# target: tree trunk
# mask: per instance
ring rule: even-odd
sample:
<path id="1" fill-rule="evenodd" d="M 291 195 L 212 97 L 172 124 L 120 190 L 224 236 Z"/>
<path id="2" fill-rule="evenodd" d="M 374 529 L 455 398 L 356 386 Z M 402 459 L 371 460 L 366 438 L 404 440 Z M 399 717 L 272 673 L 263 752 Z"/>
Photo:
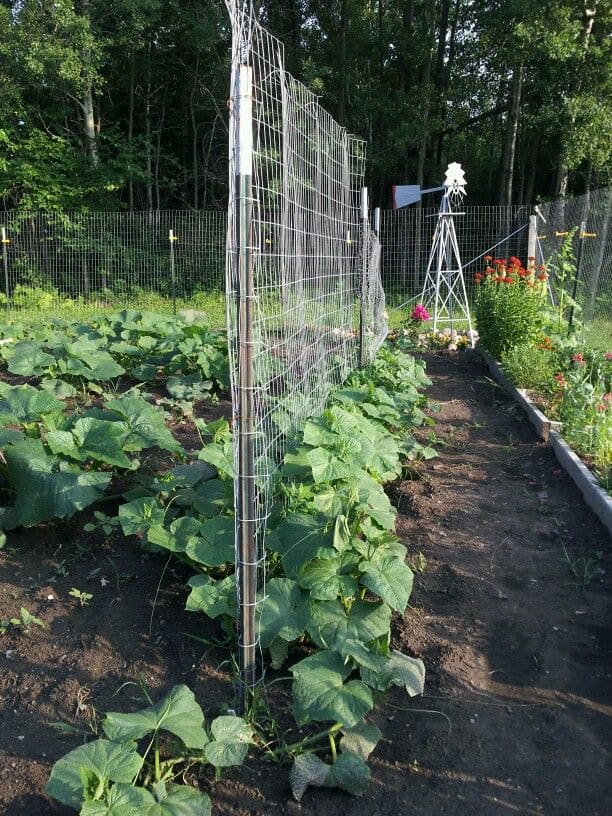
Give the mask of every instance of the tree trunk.
<path id="1" fill-rule="evenodd" d="M 153 209 L 152 171 L 151 118 L 151 56 L 152 44 L 150 35 L 148 44 L 146 85 L 145 94 L 145 114 L 146 168 L 146 191 L 147 209 L 150 213 Z"/>
<path id="2" fill-rule="evenodd" d="M 456 50 L 456 37 L 463 0 L 456 0 L 449 40 L 449 45 L 448 58 L 444 69 L 442 85 L 440 89 L 440 108 L 441 130 L 437 140 L 436 153 L 436 166 L 441 167 L 443 159 L 444 132 L 447 119 L 447 102 L 446 97 L 449 85 L 455 58 Z"/>
<path id="3" fill-rule="evenodd" d="M 166 108 L 166 95 L 164 94 L 161 113 L 156 136 L 155 167 L 154 174 L 155 200 L 155 206 L 157 211 L 161 210 L 160 203 L 160 186 L 159 177 L 161 153 L 161 140 Z"/>
<path id="4" fill-rule="evenodd" d="M 87 153 L 94 168 L 99 165 L 99 156 L 96 132 L 93 98 L 92 67 L 91 49 L 85 46 L 82 53 L 83 64 L 82 71 L 83 88 L 80 103 L 83 115 L 83 124 L 86 148 Z M 90 0 L 80 0 L 80 15 L 87 21 L 88 35 L 91 27 L 90 10 Z"/>
<path id="5" fill-rule="evenodd" d="M 130 66 L 129 106 L 128 113 L 127 136 L 128 149 L 130 158 L 130 167 L 128 181 L 128 207 L 129 211 L 134 211 L 134 188 L 132 170 L 131 171 L 132 157 L 131 153 L 133 140 L 134 112 L 134 75 L 135 71 L 134 62 L 134 55 L 132 52 Z"/>
<path id="6" fill-rule="evenodd" d="M 346 125 L 347 101 L 347 0 L 341 0 L 340 13 L 340 44 L 339 67 L 340 68 L 337 117 L 340 124 Z"/>
<path id="7" fill-rule="evenodd" d="M 199 69 L 199 58 L 197 58 L 195 68 L 195 74 L 192 89 L 189 100 L 189 110 L 191 126 L 191 157 L 193 181 L 193 208 L 197 211 L 199 204 L 199 181 L 198 158 L 197 122 L 196 118 L 194 101 L 197 88 Z"/>
<path id="8" fill-rule="evenodd" d="M 506 122 L 506 130 L 502 163 L 499 203 L 503 206 L 511 206 L 512 202 L 513 179 L 517 137 L 519 125 L 523 72 L 523 63 L 514 67 L 512 77 L 511 103 Z"/>
<path id="9" fill-rule="evenodd" d="M 596 13 L 598 0 L 585 0 L 584 5 L 583 30 L 582 43 L 582 52 L 581 61 L 583 62 L 586 56 L 588 50 L 595 17 Z M 569 169 L 562 135 L 562 142 L 560 154 L 560 159 L 557 170 L 556 191 L 557 195 L 563 198 L 566 196 L 569 179 Z M 581 79 L 580 71 L 578 71 L 574 82 L 573 95 L 578 95 L 582 84 Z M 576 116 L 573 112 L 569 117 L 569 121 L 567 125 L 567 132 L 571 132 L 576 123 Z"/>
<path id="10" fill-rule="evenodd" d="M 423 95 L 423 105 L 421 129 L 421 134 L 419 143 L 417 169 L 417 178 L 416 183 L 423 187 L 425 161 L 429 142 L 428 123 L 429 119 L 430 95 L 430 83 L 434 49 L 435 5 L 432 1 L 429 6 L 429 33 L 430 46 L 428 49 L 423 69 L 421 86 Z"/>

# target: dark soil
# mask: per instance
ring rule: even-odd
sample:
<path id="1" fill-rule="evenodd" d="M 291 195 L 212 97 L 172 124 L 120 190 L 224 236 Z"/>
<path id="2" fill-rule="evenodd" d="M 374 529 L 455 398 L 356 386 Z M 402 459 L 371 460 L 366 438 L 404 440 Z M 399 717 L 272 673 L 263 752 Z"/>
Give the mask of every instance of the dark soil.
<path id="1" fill-rule="evenodd" d="M 217 782 L 202 780 L 213 800 L 213 813 L 228 816 L 316 816 L 496 816 L 500 815 L 608 816 L 612 811 L 607 749 L 611 738 L 609 592 L 612 568 L 608 538 L 546 446 L 537 440 L 523 413 L 490 382 L 480 361 L 468 352 L 458 358 L 428 355 L 432 398 L 440 404 L 435 433 L 441 442 L 439 458 L 419 465 L 413 479 L 392 485 L 388 491 L 399 511 L 398 532 L 408 547 L 413 566 L 427 565 L 417 576 L 409 610 L 394 626 L 394 646 L 424 659 L 427 668 L 426 697 L 410 699 L 398 691 L 390 695 L 372 716 L 386 736 L 370 760 L 374 780 L 362 800 L 329 789 L 307 792 L 301 805 L 291 801 L 286 769 L 253 757 Z M 96 710 L 133 708 L 137 690 L 129 685 L 114 696 L 121 684 L 142 674 L 156 695 L 178 681 L 191 684 L 206 711 L 213 715 L 232 697 L 228 674 L 222 664 L 227 654 L 186 636 L 215 637 L 219 631 L 201 616 L 183 612 L 186 574 L 117 537 L 105 542 L 98 534 L 86 535 L 79 524 L 46 527 L 13 535 L 0 560 L 0 618 L 13 617 L 21 605 L 44 620 L 48 628 L 0 636 L 0 815 L 5 816 L 49 816 L 66 813 L 41 794 L 53 761 L 79 743 L 78 736 L 60 734 L 47 723 L 60 720 L 86 731 Z M 94 596 L 84 607 L 67 594 L 74 586 Z M 272 712 L 283 704 L 284 694 L 278 684 Z"/>

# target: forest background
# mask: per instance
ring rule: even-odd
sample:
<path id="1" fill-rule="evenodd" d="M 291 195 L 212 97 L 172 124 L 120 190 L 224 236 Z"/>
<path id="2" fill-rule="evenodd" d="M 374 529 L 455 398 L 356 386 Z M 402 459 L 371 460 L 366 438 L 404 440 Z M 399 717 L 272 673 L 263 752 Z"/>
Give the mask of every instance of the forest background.
<path id="1" fill-rule="evenodd" d="M 609 184 L 612 146 L 612 4 L 596 0 L 263 0 L 258 5 L 261 22 L 284 42 L 287 69 L 319 95 L 324 106 L 352 132 L 368 140 L 368 179 L 373 205 L 389 206 L 392 183 L 438 184 L 448 161 L 460 161 L 466 170 L 470 204 L 530 203 Z M 211 209 L 226 206 L 230 30 L 228 16 L 221 0 L 0 0 L 0 197 L 4 209 L 95 210 Z"/>

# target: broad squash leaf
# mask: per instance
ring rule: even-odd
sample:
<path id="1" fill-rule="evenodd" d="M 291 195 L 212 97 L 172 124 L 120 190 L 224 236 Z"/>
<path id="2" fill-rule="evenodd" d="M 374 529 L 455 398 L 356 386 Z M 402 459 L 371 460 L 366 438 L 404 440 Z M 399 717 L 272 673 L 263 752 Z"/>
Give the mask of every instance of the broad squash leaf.
<path id="1" fill-rule="evenodd" d="M 319 757 L 312 753 L 304 753 L 296 757 L 289 775 L 289 780 L 294 798 L 299 802 L 309 786 L 337 788 L 356 796 L 362 796 L 371 778 L 370 770 L 362 757 L 349 751 L 341 753 L 333 765 L 326 764 Z"/>
<path id="2" fill-rule="evenodd" d="M 235 576 L 231 575 L 221 580 L 216 580 L 204 574 L 192 577 L 188 582 L 192 590 L 187 600 L 186 611 L 199 611 L 205 613 L 208 617 L 216 618 L 222 615 L 227 615 L 231 617 L 236 617 L 237 602 L 236 597 L 236 585 Z"/>
<path id="3" fill-rule="evenodd" d="M 366 601 L 355 601 L 347 612 L 340 601 L 313 601 L 310 606 L 310 616 L 306 626 L 315 644 L 324 649 L 331 649 L 341 652 L 347 641 L 358 641 L 366 644 L 389 633 L 391 610 L 385 603 L 373 603 Z"/>
<path id="4" fill-rule="evenodd" d="M 36 439 L 26 439 L 5 447 L 4 454 L 7 464 L 7 474 L 10 482 L 16 492 L 14 517 L 12 526 L 30 526 L 55 518 L 68 518 L 101 498 L 111 478 L 111 474 L 81 471 L 76 465 L 71 465 L 46 452 L 42 442 Z"/>
<path id="5" fill-rule="evenodd" d="M 130 714 L 119 712 L 108 712 L 103 723 L 103 731 L 109 739 L 115 742 L 128 743 L 161 730 L 169 732 L 178 737 L 189 748 L 202 749 L 208 741 L 204 726 L 204 715 L 191 690 L 185 685 L 174 686 L 163 699 L 154 705 L 143 710 Z"/>
<path id="6" fill-rule="evenodd" d="M 393 649 L 382 670 L 372 671 L 364 666 L 361 670 L 362 679 L 375 689 L 385 691 L 393 685 L 405 688 L 410 696 L 422 695 L 424 690 L 425 668 L 423 661 L 418 658 L 413 658 Z"/>
<path id="7" fill-rule="evenodd" d="M 253 736 L 250 727 L 243 719 L 233 716 L 220 716 L 211 723 L 211 739 L 204 749 L 206 759 L 217 768 L 229 767 L 241 764 L 248 751 L 249 744 L 253 742 Z"/>
<path id="8" fill-rule="evenodd" d="M 133 747 L 116 743 L 104 739 L 100 739 L 81 746 L 72 751 L 54 764 L 46 790 L 48 795 L 68 806 L 79 809 L 83 798 L 83 772 L 93 771 L 99 778 L 122 783 L 131 783 L 140 771 L 144 760 Z"/>
<path id="9" fill-rule="evenodd" d="M 278 638 L 285 642 L 293 641 L 301 635 L 304 631 L 308 617 L 308 610 L 306 597 L 294 580 L 283 578 L 274 578 L 267 581 L 265 588 L 265 595 L 259 597 L 258 614 L 260 640 L 263 647 L 269 647 Z"/>
<path id="10" fill-rule="evenodd" d="M 324 650 L 307 657 L 290 668 L 293 675 L 293 712 L 299 726 L 312 721 L 329 721 L 342 723 L 345 727 L 350 728 L 357 724 L 373 706 L 373 698 L 370 690 L 366 684 L 358 680 L 345 681 L 352 670 L 351 666 L 346 664 L 339 652 Z"/>
<path id="11" fill-rule="evenodd" d="M 361 583 L 377 595 L 394 610 L 401 613 L 405 611 L 412 589 L 413 579 L 413 573 L 402 558 L 393 553 L 386 552 L 382 549 L 376 551 L 370 560 L 362 562 L 358 568 L 363 572 Z"/>

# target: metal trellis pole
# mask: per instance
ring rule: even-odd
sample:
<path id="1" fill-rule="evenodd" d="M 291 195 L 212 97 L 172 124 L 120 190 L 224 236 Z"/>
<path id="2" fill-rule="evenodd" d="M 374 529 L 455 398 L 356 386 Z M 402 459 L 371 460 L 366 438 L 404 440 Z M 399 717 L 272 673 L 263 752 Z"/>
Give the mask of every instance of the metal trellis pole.
<path id="1" fill-rule="evenodd" d="M 6 229 L 3 225 L 0 230 L 1 238 L 3 259 L 4 279 L 5 285 L 6 305 L 8 310 L 10 303 L 10 295 L 8 271 L 8 259 L 7 246 L 10 241 L 7 237 L 6 233 Z"/>
<path id="2" fill-rule="evenodd" d="M 172 228 L 169 231 L 170 257 L 171 287 L 171 291 L 173 307 L 173 313 L 175 316 L 177 312 L 176 303 L 176 286 L 175 263 L 175 258 L 174 243 L 177 239 Z"/>
<path id="3" fill-rule="evenodd" d="M 239 628 L 239 660 L 242 688 L 241 706 L 246 710 L 250 691 L 256 683 L 256 636 L 255 613 L 257 585 L 257 566 L 254 443 L 254 400 L 253 321 L 254 283 L 252 240 L 252 68 L 241 64 L 238 81 L 237 139 L 238 171 L 236 176 L 237 230 L 238 321 L 237 326 L 238 366 L 238 463 L 237 528 Z"/>
<path id="4" fill-rule="evenodd" d="M 359 347 L 359 364 L 360 368 L 364 368 L 367 362 L 367 358 L 365 345 L 366 321 L 367 266 L 368 261 L 367 254 L 367 236 L 369 223 L 368 210 L 368 191 L 366 186 L 361 189 L 361 212 L 362 230 L 361 243 L 362 259 L 360 301 Z"/>
<path id="5" fill-rule="evenodd" d="M 576 300 L 578 287 L 580 276 L 580 270 L 584 244 L 584 242 L 586 235 L 586 221 L 582 221 L 580 225 L 578 236 L 579 240 L 576 262 L 576 266 L 572 291 L 572 305 L 571 303 L 568 319 L 568 337 L 571 333 L 574 314 L 574 304 Z"/>

